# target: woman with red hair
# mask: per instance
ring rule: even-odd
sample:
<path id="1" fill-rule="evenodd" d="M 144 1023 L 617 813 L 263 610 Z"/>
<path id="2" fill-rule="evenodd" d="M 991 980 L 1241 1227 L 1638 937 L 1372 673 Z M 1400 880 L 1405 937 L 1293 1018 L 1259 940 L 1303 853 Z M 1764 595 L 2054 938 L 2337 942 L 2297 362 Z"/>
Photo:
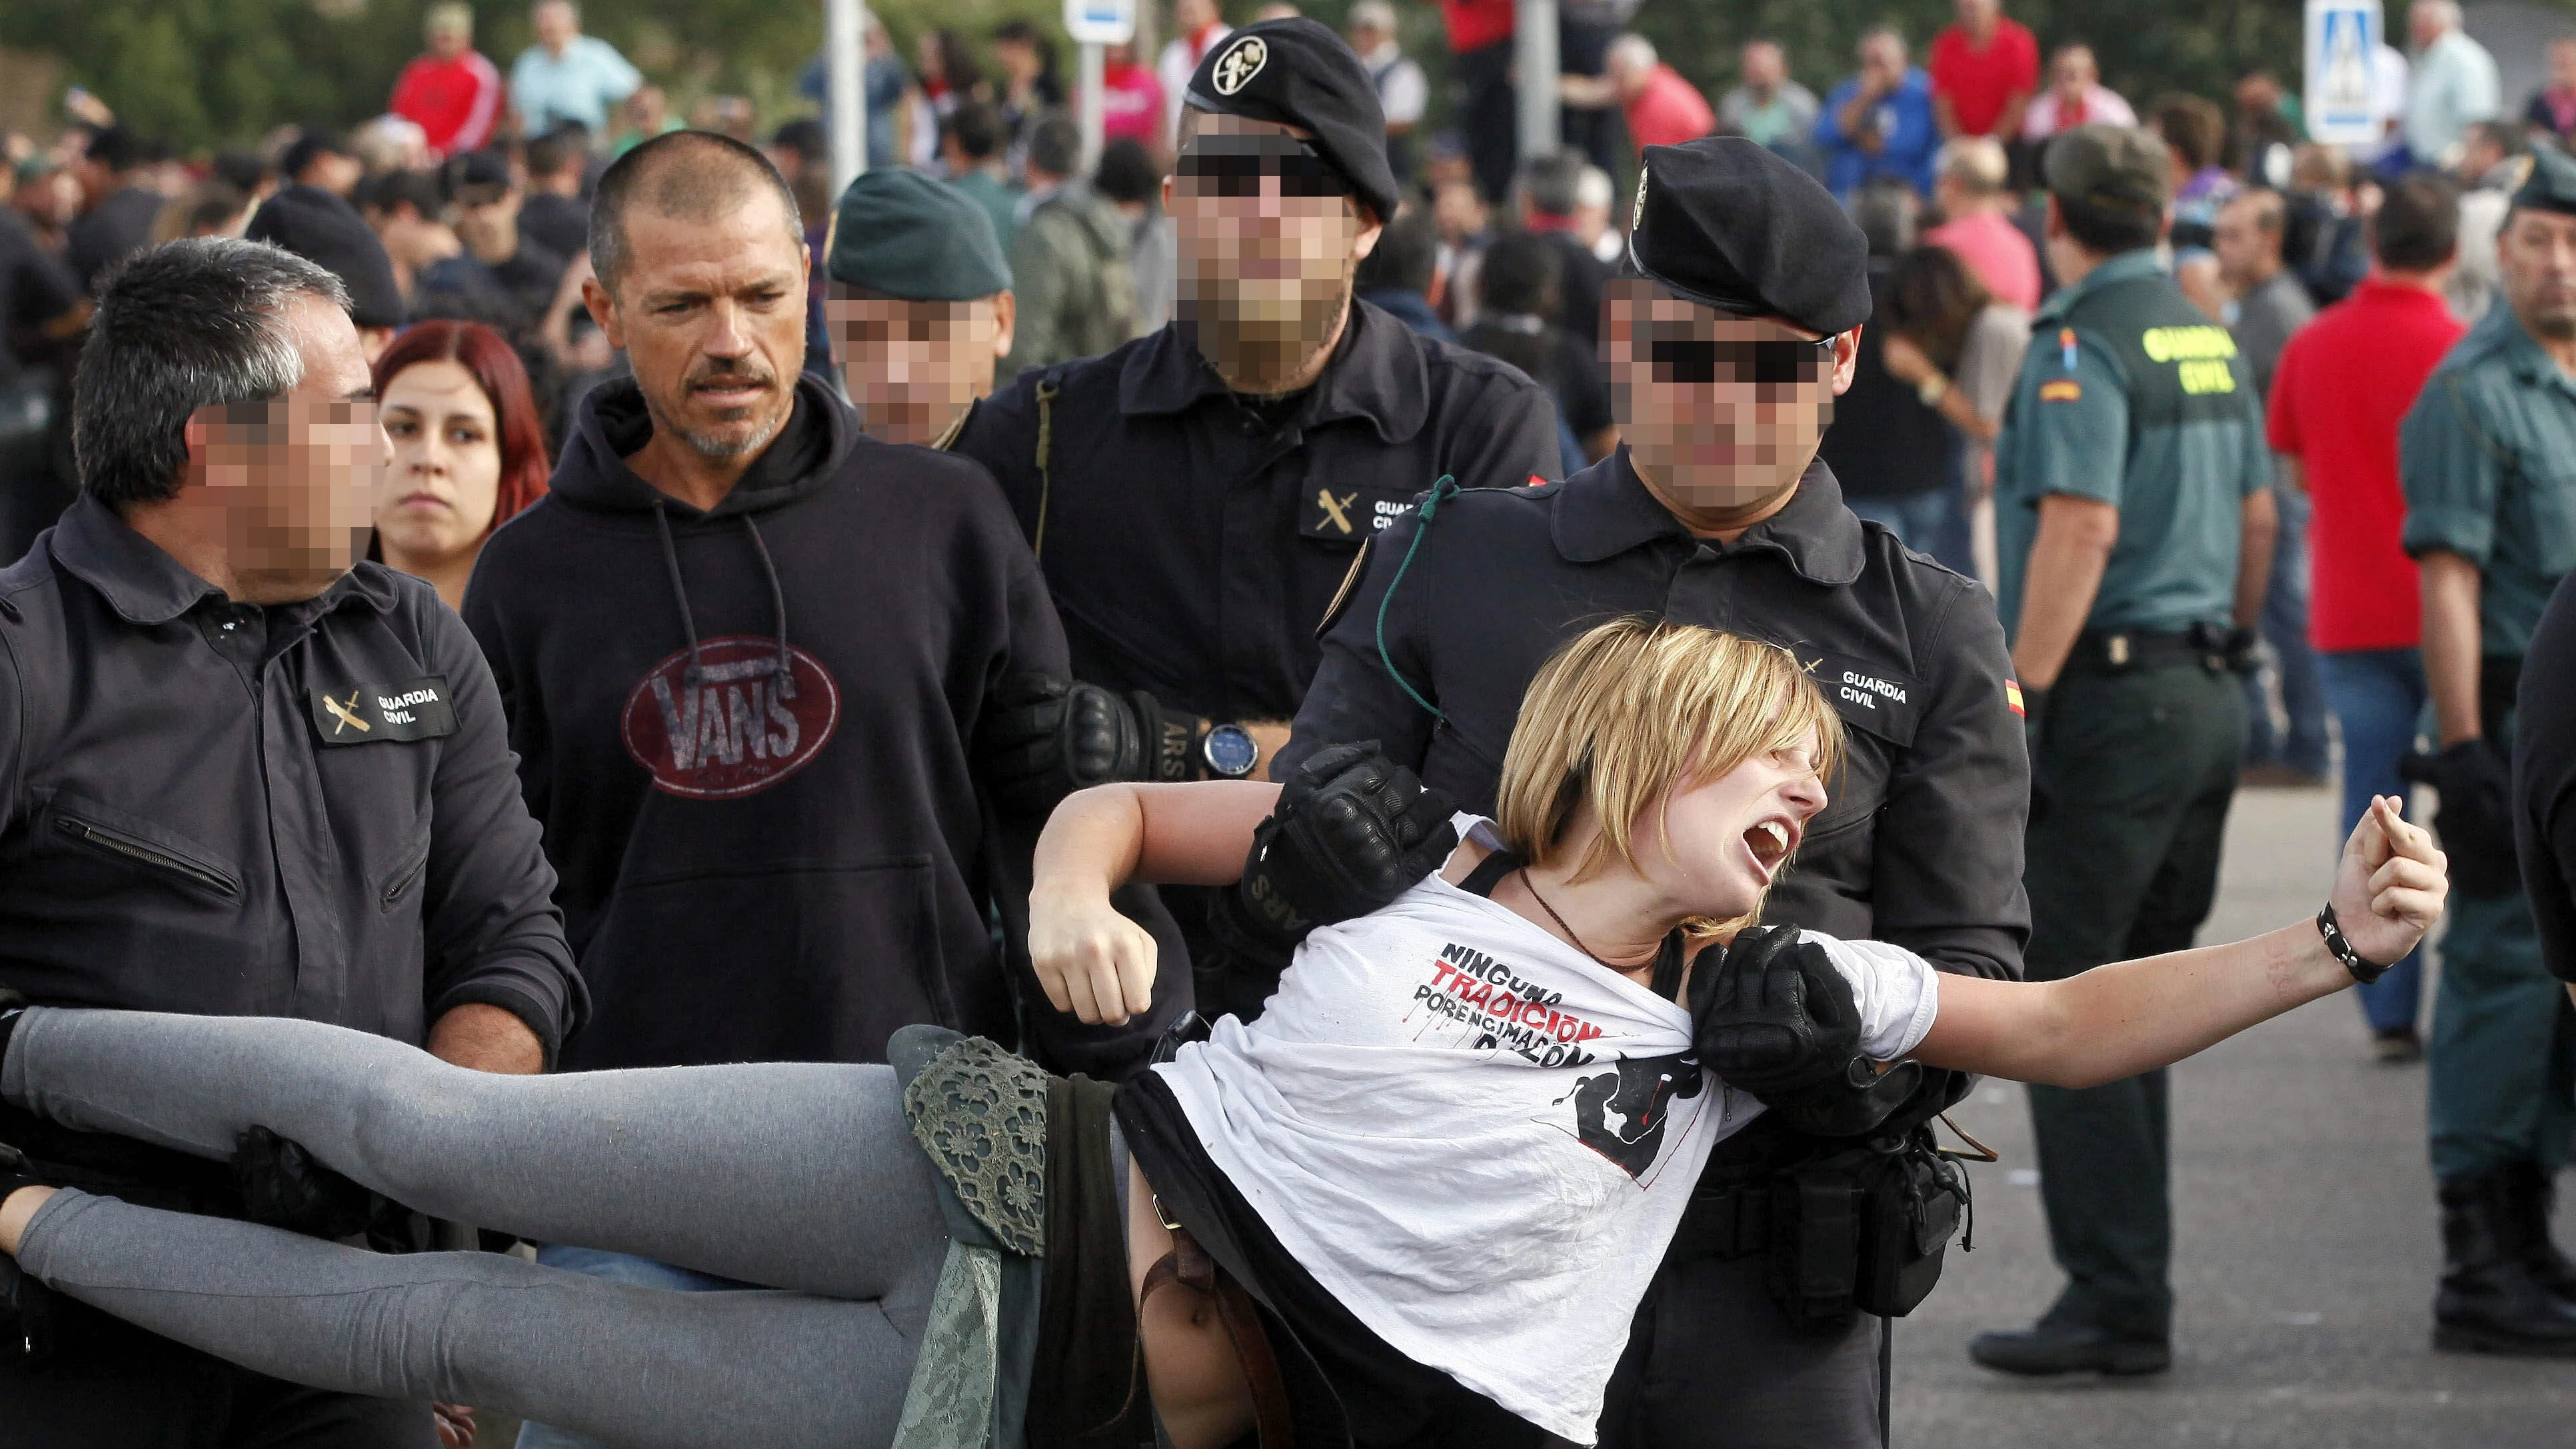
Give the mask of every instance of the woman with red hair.
<path id="1" fill-rule="evenodd" d="M 373 369 L 382 423 L 393 444 L 393 461 L 378 492 L 374 523 L 381 558 L 389 566 L 429 581 L 450 608 L 458 608 L 481 547 L 493 530 L 544 494 L 551 463 L 527 375 L 511 346 L 495 330 L 475 322 L 436 319 L 411 328 L 394 341 Z"/>

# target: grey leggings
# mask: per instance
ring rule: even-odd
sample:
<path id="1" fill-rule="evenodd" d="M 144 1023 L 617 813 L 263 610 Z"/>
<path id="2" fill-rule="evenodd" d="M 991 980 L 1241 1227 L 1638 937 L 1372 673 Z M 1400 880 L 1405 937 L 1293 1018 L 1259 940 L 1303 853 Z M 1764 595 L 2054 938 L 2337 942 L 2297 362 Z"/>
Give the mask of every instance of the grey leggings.
<path id="1" fill-rule="evenodd" d="M 37 1212 L 17 1254 L 23 1269 L 52 1288 L 145 1328 L 277 1378 L 370 1395 L 476 1404 L 637 1449 L 746 1444 L 874 1449 L 890 1444 L 947 1244 L 930 1168 L 910 1141 L 889 1067 L 776 1063 L 516 1078 L 472 1073 L 379 1037 L 307 1022 L 35 1008 L 22 1017 L 0 1071 L 0 1098 L 73 1128 L 119 1133 L 209 1158 L 229 1158 L 238 1133 L 257 1124 L 299 1141 L 330 1167 L 416 1210 L 530 1237 L 630 1253 L 781 1290 L 687 1293 L 624 1286 L 485 1253 L 384 1256 L 243 1223 L 164 1212 L 66 1190 Z"/>

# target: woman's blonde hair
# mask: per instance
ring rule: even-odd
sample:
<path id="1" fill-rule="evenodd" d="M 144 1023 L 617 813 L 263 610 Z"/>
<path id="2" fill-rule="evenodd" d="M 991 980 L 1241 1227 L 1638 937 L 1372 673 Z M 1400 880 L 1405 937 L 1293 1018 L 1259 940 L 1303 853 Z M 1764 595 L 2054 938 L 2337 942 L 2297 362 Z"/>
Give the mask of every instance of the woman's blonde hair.
<path id="1" fill-rule="evenodd" d="M 1603 828 L 1578 864 L 1575 879 L 1590 878 L 1616 859 L 1639 870 L 1631 831 L 1649 808 L 1660 814 L 1668 794 L 1718 778 L 1753 757 L 1816 741 L 1818 774 L 1830 779 L 1843 745 L 1840 719 L 1789 651 L 1709 628 L 1631 618 L 1598 626 L 1557 650 L 1533 679 L 1507 750 L 1498 793 L 1497 824 L 1507 845 L 1533 865 L 1555 865 L 1580 804 L 1590 803 Z"/>

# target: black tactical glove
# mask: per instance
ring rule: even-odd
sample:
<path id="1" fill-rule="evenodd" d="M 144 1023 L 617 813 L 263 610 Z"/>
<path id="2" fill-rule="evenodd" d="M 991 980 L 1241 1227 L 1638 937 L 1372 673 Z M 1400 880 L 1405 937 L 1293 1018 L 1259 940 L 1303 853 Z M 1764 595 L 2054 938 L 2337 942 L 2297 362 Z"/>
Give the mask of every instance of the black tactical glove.
<path id="1" fill-rule="evenodd" d="M 1283 966 L 1296 946 L 1314 926 L 1344 921 L 1378 909 L 1437 869 L 1457 845 L 1454 797 L 1444 790 L 1423 786 L 1412 772 L 1389 761 L 1377 741 L 1328 748 L 1309 759 L 1283 788 L 1272 816 L 1259 827 L 1239 886 L 1216 894 L 1210 909 L 1210 928 L 1231 948 L 1265 965 Z"/>
<path id="2" fill-rule="evenodd" d="M 348 1238 L 367 1230 L 374 1215 L 375 1197 L 366 1189 L 316 1160 L 301 1144 L 256 1125 L 239 1135 L 231 1165 L 246 1221 L 328 1240 Z"/>
<path id="3" fill-rule="evenodd" d="M 53 1343 L 49 1290 L 20 1270 L 13 1259 L 0 1256 L 0 1366 L 35 1363 L 51 1355 Z M 24 1155 L 5 1144 L 0 1144 L 0 1202 L 25 1187 L 50 1185 L 37 1176 Z"/>
<path id="4" fill-rule="evenodd" d="M 1850 987 L 1820 944 L 1802 939 L 1795 927 L 1748 928 L 1728 947 L 1707 947 L 1696 960 L 1690 991 L 1697 1059 L 1728 1085 L 1755 1095 L 1801 1132 L 1844 1138 L 1870 1133 L 1917 1092 L 1924 1080 L 1921 1065 L 1908 1061 L 1884 1071 L 1859 1052 L 1860 1020 Z"/>
<path id="5" fill-rule="evenodd" d="M 1698 1061 L 1728 1084 L 1775 1105 L 1808 1089 L 1839 1083 L 1858 1052 L 1861 1021 L 1851 990 L 1820 944 L 1803 940 L 1796 927 L 1745 928 L 1729 946 L 1704 948 L 1696 959 L 1689 993 Z"/>
<path id="6" fill-rule="evenodd" d="M 2491 897 L 2512 894 L 2521 888 L 2513 842 L 2510 765 L 2503 752 L 2485 739 L 2463 740 L 2433 755 L 2413 751 L 2399 761 L 2399 775 L 2408 782 L 2431 784 L 2440 794 L 2434 822 L 2442 848 L 2448 856 L 2450 880 L 2462 896 Z"/>
<path id="7" fill-rule="evenodd" d="M 1072 791 L 1114 781 L 1186 781 L 1199 776 L 1193 746 L 1203 730 L 1196 717 L 1165 711 L 1148 692 L 1119 694 L 1094 685 L 1063 680 L 1039 672 L 1010 676 L 996 688 L 977 741 L 986 790 L 1001 811 L 1017 818 L 1043 816 Z"/>
<path id="8" fill-rule="evenodd" d="M 55 1343 L 50 1290 L 23 1272 L 13 1259 L 0 1256 L 0 1367 L 36 1364 L 51 1356 Z"/>

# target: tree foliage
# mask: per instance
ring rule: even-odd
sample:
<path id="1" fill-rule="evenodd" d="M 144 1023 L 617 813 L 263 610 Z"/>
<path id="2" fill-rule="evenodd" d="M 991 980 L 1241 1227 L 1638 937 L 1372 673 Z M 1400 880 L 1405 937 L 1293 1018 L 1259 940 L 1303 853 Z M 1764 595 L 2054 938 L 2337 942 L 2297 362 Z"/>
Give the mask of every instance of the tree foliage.
<path id="1" fill-rule="evenodd" d="M 418 51 L 425 0 L 0 0 L 0 45 L 60 55 L 68 82 L 87 86 L 143 130 L 192 149 L 250 142 L 282 123 L 353 125 L 379 112 L 400 67 Z M 2009 0 L 2010 12 L 2037 31 L 2045 48 L 2078 37 L 2094 42 L 2109 83 L 2138 102 L 2176 88 L 2219 97 L 2243 70 L 2268 67 L 2295 84 L 2301 11 L 2291 0 Z M 821 43 L 820 0 L 588 0 L 585 28 L 615 43 L 672 94 L 676 108 L 715 90 L 750 94 L 772 124 L 795 106 L 793 79 Z M 1715 91 L 1733 82 L 1737 46 L 1758 34 L 1784 42 L 1797 75 L 1819 92 L 1846 71 L 1858 35 L 1875 23 L 1896 23 L 1921 49 L 1950 16 L 1949 0 L 1644 0 L 1634 23 L 1685 76 Z M 907 57 L 920 29 L 949 25 L 978 41 L 1003 19 L 1021 15 L 1053 29 L 1061 13 L 1058 0 L 887 0 L 876 8 Z M 531 40 L 527 4 L 480 2 L 478 46 L 503 66 Z M 1408 42 L 1427 59 L 1440 53 L 1436 6 L 1401 5 Z M 1349 0 L 1313 0 L 1307 12 L 1338 24 Z M 1226 0 L 1233 19 L 1247 19 L 1253 0 Z"/>

